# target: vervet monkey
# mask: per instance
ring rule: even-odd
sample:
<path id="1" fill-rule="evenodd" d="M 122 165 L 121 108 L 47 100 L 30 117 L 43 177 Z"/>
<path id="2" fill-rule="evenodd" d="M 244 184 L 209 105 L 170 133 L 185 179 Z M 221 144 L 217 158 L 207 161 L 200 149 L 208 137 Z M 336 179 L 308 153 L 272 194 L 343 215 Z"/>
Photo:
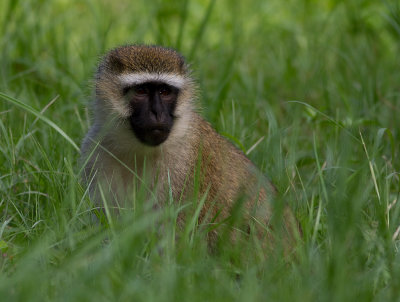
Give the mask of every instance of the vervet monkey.
<path id="1" fill-rule="evenodd" d="M 243 153 L 215 131 L 210 124 L 201 117 L 196 110 L 196 87 L 184 58 L 175 50 L 158 46 L 130 45 L 116 48 L 105 55 L 99 66 L 95 80 L 94 121 L 82 144 L 82 163 L 86 163 L 85 170 L 85 179 L 96 202 L 101 205 L 104 199 L 114 205 L 125 204 L 132 196 L 133 183 L 146 174 L 150 179 L 151 190 L 156 195 L 160 206 L 172 194 L 173 199 L 177 202 L 193 194 L 195 173 L 198 173 L 200 196 L 207 195 L 199 216 L 200 222 L 207 217 L 209 221 L 223 221 L 229 217 L 236 201 L 240 198 L 245 219 L 252 220 L 267 224 L 271 215 L 271 202 L 275 194 L 275 187 L 259 171 Z M 179 219 L 180 224 L 185 219 L 183 214 Z M 215 231 L 210 237 L 217 236 Z"/>

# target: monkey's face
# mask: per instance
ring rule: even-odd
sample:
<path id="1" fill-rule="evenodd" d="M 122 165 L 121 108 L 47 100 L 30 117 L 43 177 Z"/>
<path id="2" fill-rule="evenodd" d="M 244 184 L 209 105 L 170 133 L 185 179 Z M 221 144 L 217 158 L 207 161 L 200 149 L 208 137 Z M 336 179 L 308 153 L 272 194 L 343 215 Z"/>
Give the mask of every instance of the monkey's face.
<path id="1" fill-rule="evenodd" d="M 146 82 L 124 88 L 123 94 L 129 103 L 131 115 L 129 117 L 130 124 L 135 135 L 142 143 L 151 146 L 157 146 L 164 142 L 168 137 L 172 129 L 175 117 L 174 114 L 180 89 L 162 82 Z"/>
<path id="2" fill-rule="evenodd" d="M 180 54 L 171 49 L 155 46 L 132 45 L 117 48 L 108 53 L 100 64 L 96 76 L 96 119 L 101 126 L 104 121 L 110 122 L 111 131 L 107 132 L 123 146 L 133 146 L 138 141 L 148 146 L 158 146 L 170 138 L 176 140 L 184 136 L 188 131 L 193 109 L 195 87 L 183 58 Z M 132 140 L 125 141 L 132 136 Z M 123 135 L 123 139 L 117 138 Z"/>

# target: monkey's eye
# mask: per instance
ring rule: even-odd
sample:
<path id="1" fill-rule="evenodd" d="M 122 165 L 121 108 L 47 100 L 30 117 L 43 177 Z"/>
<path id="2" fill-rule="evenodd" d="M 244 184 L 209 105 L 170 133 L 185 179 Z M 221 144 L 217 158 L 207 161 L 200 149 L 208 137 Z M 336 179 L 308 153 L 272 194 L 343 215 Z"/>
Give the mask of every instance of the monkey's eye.
<path id="1" fill-rule="evenodd" d="M 171 88 L 167 86 L 162 86 L 164 87 L 160 88 L 159 93 L 161 97 L 161 98 L 166 99 L 170 98 L 172 94 L 172 92 Z"/>
<path id="2" fill-rule="evenodd" d="M 138 86 L 134 88 L 135 95 L 139 97 L 143 97 L 147 95 L 148 93 L 148 89 L 146 87 L 142 86 Z"/>

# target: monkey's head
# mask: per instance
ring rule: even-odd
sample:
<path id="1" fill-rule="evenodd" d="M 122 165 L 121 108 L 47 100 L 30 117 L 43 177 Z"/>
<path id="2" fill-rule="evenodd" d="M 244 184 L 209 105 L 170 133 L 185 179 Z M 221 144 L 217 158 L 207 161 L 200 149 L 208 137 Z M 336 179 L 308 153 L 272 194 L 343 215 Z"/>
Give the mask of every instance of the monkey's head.
<path id="1" fill-rule="evenodd" d="M 186 115 L 187 107 L 192 106 L 193 96 L 193 83 L 183 57 L 174 50 L 157 46 L 133 45 L 116 48 L 109 52 L 101 62 L 96 77 L 96 101 L 101 103 L 96 114 L 105 118 L 110 116 L 119 121 L 115 125 L 129 125 L 132 134 L 142 143 L 149 146 L 158 146 L 167 140 L 173 128 L 182 128 L 182 117 Z"/>

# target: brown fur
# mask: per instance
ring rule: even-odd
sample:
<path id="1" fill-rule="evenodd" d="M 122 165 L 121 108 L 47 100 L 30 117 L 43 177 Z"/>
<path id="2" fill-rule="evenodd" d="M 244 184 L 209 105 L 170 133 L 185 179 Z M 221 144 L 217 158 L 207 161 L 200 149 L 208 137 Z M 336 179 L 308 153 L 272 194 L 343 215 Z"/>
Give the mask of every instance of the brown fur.
<path id="1" fill-rule="evenodd" d="M 130 45 L 132 46 L 125 46 L 117 48 L 109 52 L 104 59 L 102 64 L 100 66 L 100 70 L 104 68 L 115 73 L 134 72 L 161 72 L 179 74 L 183 74 L 187 72 L 184 59 L 181 55 L 174 50 L 158 46 Z M 105 71 L 99 71 L 102 73 Z"/>
<path id="2" fill-rule="evenodd" d="M 105 195 L 115 203 L 125 202 L 130 195 L 131 187 L 137 177 L 142 175 L 146 159 L 146 174 L 150 176 L 152 182 L 156 177 L 158 181 L 151 184 L 151 190 L 156 193 L 161 206 L 171 188 L 174 200 L 189 197 L 193 192 L 193 184 L 195 172 L 200 176 L 200 196 L 208 194 L 198 220 L 205 222 L 217 217 L 216 222 L 221 222 L 229 217 L 237 199 L 242 197 L 243 203 L 242 211 L 246 220 L 253 219 L 268 225 L 271 214 L 271 202 L 275 193 L 275 188 L 257 169 L 244 154 L 216 132 L 195 110 L 195 87 L 181 55 L 173 50 L 154 46 L 123 46 L 112 51 L 102 60 L 96 78 L 96 94 L 94 122 L 82 145 L 82 162 L 91 155 L 85 168 L 86 180 L 89 184 L 90 176 L 95 172 L 94 180 L 91 184 L 91 192 L 99 204 L 101 198 L 95 192 L 99 183 L 104 189 Z M 183 75 L 185 82 L 179 97 L 176 111 L 177 119 L 170 135 L 166 142 L 157 147 L 149 147 L 140 143 L 135 137 L 122 113 L 128 114 L 129 110 L 121 94 L 120 84 L 116 75 L 135 72 L 168 73 Z M 217 232 L 210 232 L 211 241 L 215 239 Z M 182 214 L 178 223 L 182 224 L 184 219 Z M 200 170 L 195 168 L 200 164 Z M 288 217 L 292 214 L 284 214 Z"/>

